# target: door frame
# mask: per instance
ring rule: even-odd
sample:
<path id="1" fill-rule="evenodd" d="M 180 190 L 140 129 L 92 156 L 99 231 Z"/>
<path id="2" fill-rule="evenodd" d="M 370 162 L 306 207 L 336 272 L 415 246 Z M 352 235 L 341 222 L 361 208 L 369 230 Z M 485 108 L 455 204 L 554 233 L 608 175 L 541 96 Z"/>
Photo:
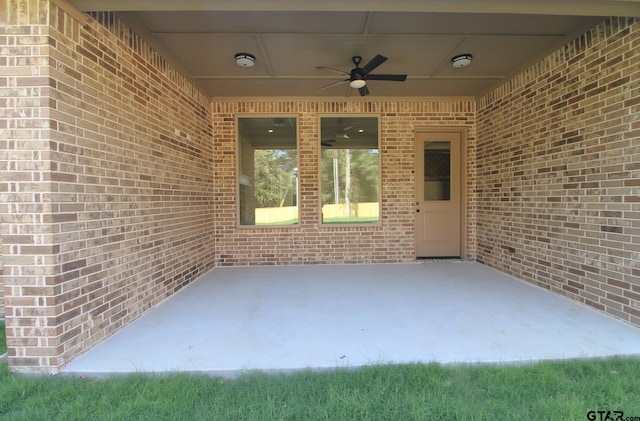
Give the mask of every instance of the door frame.
<path id="1" fill-rule="evenodd" d="M 468 214 L 467 207 L 468 203 L 467 168 L 467 135 L 469 128 L 465 126 L 419 126 L 414 129 L 414 150 L 418 140 L 418 135 L 422 133 L 455 133 L 460 135 L 460 172 L 461 193 L 460 202 L 460 257 L 466 260 L 468 255 L 468 236 L 467 232 L 468 224 Z M 415 177 L 419 177 L 416 171 L 416 163 L 417 157 L 414 155 L 414 167 L 413 171 L 414 177 L 413 185 L 416 185 Z M 417 199 L 415 196 L 415 187 L 414 190 L 413 205 L 414 209 Z M 419 259 L 414 246 L 414 259 Z M 414 225 L 414 236 L 416 235 L 415 230 L 415 222 Z"/>

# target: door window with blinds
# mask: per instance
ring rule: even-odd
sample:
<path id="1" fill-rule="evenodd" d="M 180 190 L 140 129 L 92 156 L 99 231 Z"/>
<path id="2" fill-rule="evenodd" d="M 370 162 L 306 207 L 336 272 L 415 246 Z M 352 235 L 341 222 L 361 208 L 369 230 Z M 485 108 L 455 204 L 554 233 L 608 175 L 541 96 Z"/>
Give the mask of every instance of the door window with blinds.
<path id="1" fill-rule="evenodd" d="M 424 200 L 431 201 L 446 200 L 450 200 L 451 196 L 451 143 L 447 141 L 424 142 Z"/>

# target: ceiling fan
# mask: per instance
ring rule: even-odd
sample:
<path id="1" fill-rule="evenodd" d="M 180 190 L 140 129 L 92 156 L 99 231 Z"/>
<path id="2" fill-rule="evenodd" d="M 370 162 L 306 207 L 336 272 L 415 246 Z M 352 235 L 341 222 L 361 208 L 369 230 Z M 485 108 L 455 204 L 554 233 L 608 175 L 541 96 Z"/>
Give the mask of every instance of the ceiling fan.
<path id="1" fill-rule="evenodd" d="M 350 137 L 347 132 L 354 128 L 352 127 L 354 126 L 349 126 L 342 129 L 342 133 L 337 133 L 333 139 L 329 139 L 321 140 L 321 145 L 327 147 L 332 147 L 334 143 L 338 140 L 343 139 L 350 139 Z"/>
<path id="2" fill-rule="evenodd" d="M 348 82 L 351 87 L 358 90 L 361 96 L 365 96 L 369 94 L 367 84 L 367 80 L 395 81 L 405 81 L 407 76 L 399 74 L 371 74 L 371 72 L 387 60 L 388 58 L 378 54 L 361 68 L 360 64 L 363 59 L 359 56 L 352 57 L 355 68 L 348 72 L 324 66 L 318 66 L 317 69 L 324 70 L 348 76 L 347 79 L 319 88 L 319 90 L 328 88 L 343 83 Z"/>

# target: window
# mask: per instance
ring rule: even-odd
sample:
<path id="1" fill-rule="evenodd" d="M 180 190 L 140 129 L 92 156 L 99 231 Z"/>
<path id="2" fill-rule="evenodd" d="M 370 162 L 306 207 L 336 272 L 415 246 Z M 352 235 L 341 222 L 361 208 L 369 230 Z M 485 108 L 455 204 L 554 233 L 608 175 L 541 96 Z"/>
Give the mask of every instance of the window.
<path id="1" fill-rule="evenodd" d="M 295 117 L 261 117 L 257 118 L 242 117 L 238 119 L 239 215 L 240 225 L 289 225 L 298 223 L 298 176 L 297 143 L 297 122 Z"/>
<path id="2" fill-rule="evenodd" d="M 451 142 L 447 141 L 424 142 L 424 201 L 447 201 L 451 199 L 451 157 Z"/>
<path id="3" fill-rule="evenodd" d="M 320 172 L 322 210 L 322 223 L 327 224 L 378 223 L 380 216 L 380 189 L 379 130 L 377 117 L 320 117 L 320 137 L 321 149 Z"/>

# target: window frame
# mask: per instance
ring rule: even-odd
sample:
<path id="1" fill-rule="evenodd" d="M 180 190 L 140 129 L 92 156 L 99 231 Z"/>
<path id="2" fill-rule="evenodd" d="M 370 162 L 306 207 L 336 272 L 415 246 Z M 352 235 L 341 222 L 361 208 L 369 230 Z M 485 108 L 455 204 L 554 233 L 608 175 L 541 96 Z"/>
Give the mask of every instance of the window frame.
<path id="1" fill-rule="evenodd" d="M 296 140 L 295 145 L 296 155 L 297 181 L 298 191 L 299 193 L 300 179 L 300 115 L 288 113 L 284 114 L 276 113 L 240 113 L 235 115 L 235 134 L 236 174 L 235 178 L 236 200 L 236 227 L 240 229 L 275 229 L 299 227 L 301 223 L 300 220 L 300 196 L 296 194 L 297 221 L 293 224 L 271 224 L 267 225 L 247 224 L 242 224 L 241 217 L 242 204 L 241 199 L 242 157 L 242 142 L 240 138 L 240 119 L 295 119 L 295 134 Z"/>

